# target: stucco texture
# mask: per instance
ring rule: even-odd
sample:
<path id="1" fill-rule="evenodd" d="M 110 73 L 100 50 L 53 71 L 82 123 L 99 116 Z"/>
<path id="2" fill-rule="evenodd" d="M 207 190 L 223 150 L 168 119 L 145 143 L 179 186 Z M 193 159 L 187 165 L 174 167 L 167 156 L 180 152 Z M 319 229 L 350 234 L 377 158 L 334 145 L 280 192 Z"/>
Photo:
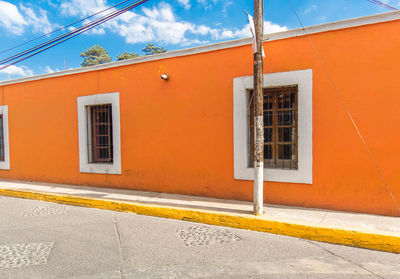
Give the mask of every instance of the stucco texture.
<path id="1" fill-rule="evenodd" d="M 250 45 L 117 67 L 107 69 L 1 86 L 1 105 L 8 105 L 11 170 L 0 170 L 0 178 L 134 189 L 244 200 L 252 200 L 253 181 L 234 180 L 233 155 L 233 78 L 252 74 L 252 51 Z M 313 69 L 313 185 L 271 182 L 264 182 L 264 201 L 268 203 L 351 211 L 400 216 L 399 212 L 344 107 L 344 103 L 357 125 L 394 195 L 400 200 L 400 177 L 397 127 L 400 98 L 399 65 L 400 36 L 393 35 L 400 27 L 400 20 L 383 23 L 266 42 L 265 47 L 264 73 L 282 72 L 306 69 Z M 121 140 L 122 175 L 79 173 L 77 97 L 111 92 L 120 92 Z M 167 82 L 159 78 L 163 72 L 171 76 Z M 337 88 L 336 92 L 327 72 Z M 317 56 L 312 45 L 319 51 Z"/>

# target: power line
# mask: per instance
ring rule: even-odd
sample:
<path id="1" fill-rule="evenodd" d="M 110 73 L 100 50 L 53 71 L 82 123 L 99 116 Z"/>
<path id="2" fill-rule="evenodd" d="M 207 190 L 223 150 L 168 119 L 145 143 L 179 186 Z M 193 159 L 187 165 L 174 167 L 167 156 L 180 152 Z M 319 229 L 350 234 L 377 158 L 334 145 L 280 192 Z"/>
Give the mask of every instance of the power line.
<path id="1" fill-rule="evenodd" d="M 66 33 L 46 42 L 5 59 L 1 60 L 0 64 L 8 63 L 14 60 L 17 60 L 0 68 L 2 70 L 10 66 L 20 62 L 38 54 L 61 43 L 66 41 L 95 27 L 120 15 L 150 0 L 139 0 L 132 4 L 130 4 L 101 18 L 91 22 L 83 26 L 72 31 Z M 21 57 L 21 59 L 17 59 Z"/>
<path id="2" fill-rule="evenodd" d="M 121 5 L 132 0 L 125 0 L 115 5 L 86 17 L 59 28 L 53 30 L 45 34 L 39 36 L 27 41 L 21 43 L 17 45 L 7 49 L 0 51 L 0 53 L 4 53 L 14 49 L 40 39 L 47 36 L 64 29 L 68 27 L 72 26 L 87 19 L 91 18 L 95 16 L 105 12 Z"/>
<path id="3" fill-rule="evenodd" d="M 334 81 L 327 68 L 320 55 L 313 42 L 306 32 L 305 27 L 294 6 L 291 0 L 288 0 L 290 4 L 292 9 L 301 25 L 303 30 L 313 49 L 320 63 L 332 86 L 340 101 L 352 123 L 352 124 L 361 140 L 371 160 L 379 175 L 390 195 L 398 211 L 400 212 L 400 207 L 384 176 L 376 161 L 376 160 L 359 129 L 349 110 Z"/>
<path id="4" fill-rule="evenodd" d="M 115 5 L 91 15 L 71 23 L 62 27 L 53 30 L 49 32 L 29 40 L 23 42 L 10 48 L 3 50 L 0 51 L 0 54 L 3 53 L 10 51 L 19 47 L 47 36 L 74 25 L 78 23 L 93 17 L 104 12 L 121 5 L 132 0 L 125 0 Z M 376 0 L 366 0 L 372 3 L 376 4 L 380 6 L 394 11 L 399 9 L 386 3 Z"/>
<path id="5" fill-rule="evenodd" d="M 108 8 L 95 13 L 91 15 L 81 19 L 69 24 L 51 31 L 45 34 L 39 36 L 27 41 L 25 41 L 13 47 L 0 51 L 0 54 L 3 53 L 7 52 L 14 49 L 24 45 L 42 38 L 52 34 L 61 30 L 65 29 L 78 23 L 93 17 L 104 12 L 121 5 L 132 0 L 126 0 Z"/>
<path id="6" fill-rule="evenodd" d="M 375 4 L 388 9 L 394 11 L 398 10 L 397 8 L 381 1 L 377 0 L 366 0 L 368 1 Z"/>
<path id="7" fill-rule="evenodd" d="M 130 4 L 116 11 L 110 13 L 94 21 L 92 21 L 78 28 L 68 32 L 53 39 L 47 41 L 41 44 L 21 52 L 2 60 L 0 60 L 0 64 L 8 63 L 9 62 L 25 55 L 31 52 L 41 48 L 47 46 L 47 45 L 62 39 L 80 31 L 80 30 L 94 26 L 99 22 L 105 22 L 105 19 L 110 18 L 110 19 L 118 15 L 119 12 L 124 10 L 136 4 L 141 1 L 137 1 L 136 3 Z"/>

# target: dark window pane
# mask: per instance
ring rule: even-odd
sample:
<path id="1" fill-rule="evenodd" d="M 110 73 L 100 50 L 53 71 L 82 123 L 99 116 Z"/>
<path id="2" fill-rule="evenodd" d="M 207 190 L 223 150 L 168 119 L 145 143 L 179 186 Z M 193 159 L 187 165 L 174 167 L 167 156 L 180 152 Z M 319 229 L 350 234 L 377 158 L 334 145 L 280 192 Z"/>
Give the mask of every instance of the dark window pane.
<path id="1" fill-rule="evenodd" d="M 108 124 L 100 124 L 99 126 L 98 124 L 97 130 L 97 134 L 100 135 L 108 135 Z"/>
<path id="2" fill-rule="evenodd" d="M 107 149 L 101 149 L 101 156 L 99 156 L 103 159 L 107 158 L 108 157 L 107 154 Z"/>
<path id="3" fill-rule="evenodd" d="M 264 104 L 263 108 L 266 109 L 272 109 L 273 107 L 274 98 L 274 94 L 273 91 L 269 90 L 265 89 L 267 90 L 264 90 L 264 94 L 263 96 L 264 100 Z"/>
<path id="4" fill-rule="evenodd" d="M 3 133 L 4 135 L 3 130 L 3 117 L 4 116 L 0 115 L 0 161 L 5 161 L 4 154 L 4 138 Z"/>
<path id="5" fill-rule="evenodd" d="M 294 156 L 294 145 L 279 145 L 279 144 L 277 145 L 278 149 L 278 159 L 291 159 L 289 160 L 295 159 Z"/>
<path id="6" fill-rule="evenodd" d="M 278 125 L 295 125 L 295 111 L 279 111 L 278 114 Z"/>
<path id="7" fill-rule="evenodd" d="M 273 103 L 272 101 L 274 100 L 270 99 L 264 99 L 264 103 L 263 108 L 264 110 L 268 110 L 273 108 Z"/>
<path id="8" fill-rule="evenodd" d="M 268 159 L 268 160 L 272 159 L 272 145 L 265 145 L 264 148 L 264 159 Z"/>
<path id="9" fill-rule="evenodd" d="M 295 108 L 296 104 L 296 100 L 297 90 L 295 92 L 291 92 L 290 95 L 290 108 Z"/>
<path id="10" fill-rule="evenodd" d="M 285 104 L 285 95 L 281 92 L 280 91 L 277 97 L 277 103 L 278 109 L 287 108 L 288 106 L 289 105 Z"/>
<path id="11" fill-rule="evenodd" d="M 90 107 L 91 111 L 92 119 L 91 127 L 92 125 L 92 145 L 93 155 L 92 162 L 102 162 L 106 163 L 108 162 L 112 162 L 112 124 L 112 105 L 100 105 Z"/>
<path id="12" fill-rule="evenodd" d="M 290 89 L 284 89 L 279 92 L 278 93 L 277 100 L 278 104 L 278 109 L 281 108 L 285 109 L 290 108 L 294 108 L 295 106 L 295 93 L 290 93 L 292 92 L 288 90 Z"/>
<path id="13" fill-rule="evenodd" d="M 271 143 L 273 140 L 273 129 L 271 128 L 268 128 L 264 129 L 264 142 L 269 143 Z"/>
<path id="14" fill-rule="evenodd" d="M 103 146 L 108 146 L 108 136 L 97 136 L 97 142 L 100 144 L 97 146 L 105 147 Z"/>
<path id="15" fill-rule="evenodd" d="M 275 88 L 265 88 L 263 91 L 264 102 L 263 106 L 264 112 L 263 114 L 264 118 L 264 166 L 267 168 L 297 169 L 297 135 L 297 98 L 298 90 L 297 86 L 284 86 Z M 252 124 L 253 118 L 250 119 L 250 148 L 251 152 L 250 165 L 254 159 L 254 141 L 254 125 Z M 250 106 L 250 116 L 254 116 L 254 106 Z M 253 98 L 253 105 L 255 101 Z"/>
<path id="16" fill-rule="evenodd" d="M 271 111 L 269 112 L 264 112 L 264 126 L 273 126 L 273 112 Z"/>
<path id="17" fill-rule="evenodd" d="M 295 129 L 293 128 L 278 128 L 278 141 L 281 142 L 294 142 L 295 138 L 294 140 Z"/>

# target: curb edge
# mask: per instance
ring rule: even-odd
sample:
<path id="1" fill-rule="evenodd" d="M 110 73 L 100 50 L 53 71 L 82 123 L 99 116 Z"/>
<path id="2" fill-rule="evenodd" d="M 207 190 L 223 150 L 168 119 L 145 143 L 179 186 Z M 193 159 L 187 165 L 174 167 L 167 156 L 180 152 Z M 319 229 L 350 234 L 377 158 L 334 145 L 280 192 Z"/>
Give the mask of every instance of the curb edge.
<path id="1" fill-rule="evenodd" d="M 206 212 L 193 210 L 140 204 L 135 203 L 79 197 L 79 196 L 62 195 L 6 189 L 0 189 L 0 195 L 5 196 L 37 200 L 70 205 L 124 212 L 129 212 L 144 215 L 188 221 L 207 224 L 269 233 L 288 236 L 317 241 L 381 251 L 396 253 L 400 253 L 400 237 L 350 230 L 322 227 L 311 226 L 260 219 L 256 217 L 250 217 L 236 216 L 225 213 Z"/>

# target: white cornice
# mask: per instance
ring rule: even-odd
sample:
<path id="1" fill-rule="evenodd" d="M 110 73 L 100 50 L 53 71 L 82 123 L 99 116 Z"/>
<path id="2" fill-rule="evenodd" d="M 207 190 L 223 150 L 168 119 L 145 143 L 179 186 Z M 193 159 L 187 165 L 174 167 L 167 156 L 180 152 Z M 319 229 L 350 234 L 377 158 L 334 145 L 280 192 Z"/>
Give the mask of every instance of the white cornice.
<path id="1" fill-rule="evenodd" d="M 230 48 L 251 44 L 251 38 L 244 38 L 246 39 L 241 39 L 207 45 L 185 49 L 172 51 L 160 54 L 149 56 L 141 56 L 136 58 L 88 67 L 71 69 L 63 71 L 16 79 L 14 80 L 0 82 L 0 86 L 37 80 L 74 74 L 87 72 L 134 64 L 170 58 L 190 55 Z M 372 24 L 398 20 L 400 19 L 400 11 L 393 11 L 374 15 L 355 18 L 328 23 L 307 27 L 305 29 L 301 28 L 291 30 L 282 32 L 264 35 L 264 41 L 271 41 L 295 37 L 318 33 L 331 31 L 355 27 Z"/>

